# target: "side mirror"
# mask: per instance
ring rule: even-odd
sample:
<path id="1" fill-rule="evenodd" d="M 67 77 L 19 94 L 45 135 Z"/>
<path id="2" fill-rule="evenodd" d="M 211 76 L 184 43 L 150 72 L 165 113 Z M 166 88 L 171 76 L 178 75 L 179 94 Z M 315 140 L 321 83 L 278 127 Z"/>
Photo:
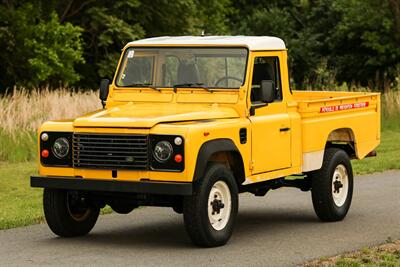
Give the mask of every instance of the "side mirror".
<path id="1" fill-rule="evenodd" d="M 274 101 L 276 96 L 275 97 L 276 92 L 275 88 L 274 81 L 270 80 L 262 80 L 261 82 L 261 86 L 260 91 L 259 100 L 264 103 L 270 103 Z"/>
<path id="2" fill-rule="evenodd" d="M 107 79 L 102 79 L 100 83 L 100 93 L 99 97 L 103 106 L 104 109 L 106 102 L 109 93 L 109 89 L 110 81 Z"/>

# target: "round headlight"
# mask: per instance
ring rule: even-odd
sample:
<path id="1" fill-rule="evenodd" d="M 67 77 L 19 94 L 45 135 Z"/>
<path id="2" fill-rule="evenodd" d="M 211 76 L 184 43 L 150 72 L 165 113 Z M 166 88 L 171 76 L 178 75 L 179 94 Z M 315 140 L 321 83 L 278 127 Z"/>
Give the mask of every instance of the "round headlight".
<path id="1" fill-rule="evenodd" d="M 154 156 L 157 161 L 161 162 L 161 163 L 166 161 L 171 158 L 173 151 L 172 144 L 167 141 L 161 141 L 157 143 L 154 149 Z"/>
<path id="2" fill-rule="evenodd" d="M 58 158 L 61 159 L 67 156 L 69 151 L 69 143 L 67 139 L 63 137 L 57 139 L 56 140 L 53 145 L 52 150 L 53 154 Z"/>

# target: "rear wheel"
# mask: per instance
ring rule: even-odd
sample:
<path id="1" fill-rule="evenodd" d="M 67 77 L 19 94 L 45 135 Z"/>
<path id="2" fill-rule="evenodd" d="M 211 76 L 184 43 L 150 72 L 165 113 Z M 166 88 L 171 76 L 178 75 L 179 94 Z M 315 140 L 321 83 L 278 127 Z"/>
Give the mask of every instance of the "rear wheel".
<path id="1" fill-rule="evenodd" d="M 184 202 L 183 210 L 185 225 L 186 229 L 192 241 L 197 245 L 207 247 L 212 247 L 224 245 L 228 241 L 232 234 L 238 209 L 238 190 L 236 182 L 232 173 L 222 164 L 213 164 L 208 168 L 204 177 L 195 184 L 195 192 L 193 196 L 185 197 Z"/>
<path id="2" fill-rule="evenodd" d="M 49 189 L 45 188 L 43 196 L 43 203 L 45 218 L 50 229 L 57 235 L 63 237 L 72 237 L 85 235 L 91 231 L 95 224 L 99 215 L 100 208 L 88 205 L 84 197 L 75 192 L 71 192 L 63 190 L 53 189 Z"/>
<path id="3" fill-rule="evenodd" d="M 325 152 L 322 168 L 321 169 L 310 174 L 312 185 L 312 199 L 315 212 L 320 219 L 324 221 L 338 221 L 343 219 L 346 215 L 351 205 L 353 189 L 353 174 L 350 160 L 346 152 L 337 148 L 328 148 Z"/>

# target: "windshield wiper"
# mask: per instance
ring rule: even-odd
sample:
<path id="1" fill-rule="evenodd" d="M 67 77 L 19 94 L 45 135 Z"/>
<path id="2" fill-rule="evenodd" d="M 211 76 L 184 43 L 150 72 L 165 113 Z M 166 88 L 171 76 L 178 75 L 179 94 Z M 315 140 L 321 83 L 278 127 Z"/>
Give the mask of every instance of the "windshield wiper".
<path id="1" fill-rule="evenodd" d="M 124 87 L 139 87 L 150 88 L 155 90 L 159 92 L 161 92 L 161 89 L 154 86 L 150 84 L 144 83 L 135 83 L 127 85 Z"/>
<path id="2" fill-rule="evenodd" d="M 211 89 L 204 85 L 204 83 L 183 83 L 181 84 L 177 84 L 173 85 L 174 91 L 176 93 L 177 88 L 201 88 L 209 92 L 213 92 L 212 89 Z"/>

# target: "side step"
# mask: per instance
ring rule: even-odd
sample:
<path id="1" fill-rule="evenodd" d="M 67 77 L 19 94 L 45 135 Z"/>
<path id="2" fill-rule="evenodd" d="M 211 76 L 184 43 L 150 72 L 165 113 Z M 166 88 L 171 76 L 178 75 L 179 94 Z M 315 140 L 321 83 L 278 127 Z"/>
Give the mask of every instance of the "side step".
<path id="1" fill-rule="evenodd" d="M 240 193 L 247 192 L 253 193 L 256 196 L 265 196 L 268 191 L 272 189 L 273 190 L 283 187 L 293 187 L 298 188 L 302 191 L 309 191 L 311 188 L 311 181 L 309 178 L 305 177 L 301 179 L 290 179 L 280 178 L 252 184 L 244 185 L 240 186 L 239 191 Z"/>

